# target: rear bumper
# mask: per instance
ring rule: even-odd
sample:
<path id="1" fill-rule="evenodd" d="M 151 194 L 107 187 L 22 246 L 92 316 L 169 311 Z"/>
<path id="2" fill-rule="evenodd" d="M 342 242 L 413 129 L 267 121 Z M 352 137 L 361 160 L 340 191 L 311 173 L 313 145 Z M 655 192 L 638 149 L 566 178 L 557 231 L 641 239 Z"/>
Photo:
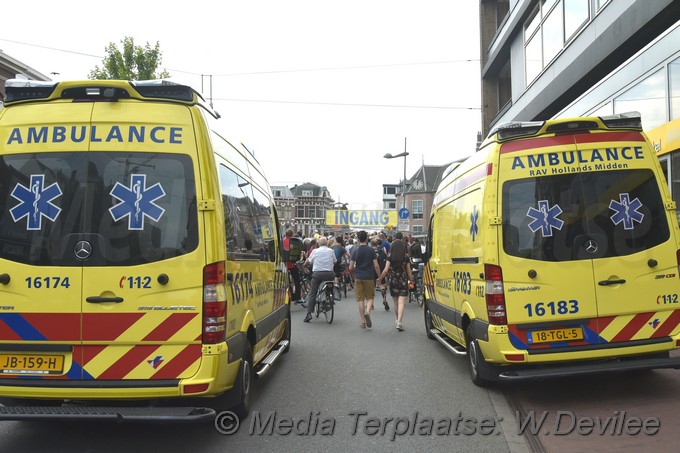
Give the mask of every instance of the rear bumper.
<path id="1" fill-rule="evenodd" d="M 578 362 L 569 364 L 538 366 L 534 367 L 516 368 L 501 372 L 498 377 L 500 381 L 513 381 L 554 378 L 610 372 L 616 372 L 642 370 L 671 368 L 680 369 L 680 357 L 664 358 L 639 357 L 637 358 L 619 358 L 606 361 L 584 362 Z"/>
<path id="2" fill-rule="evenodd" d="M 218 345 L 205 346 L 213 349 L 210 354 L 203 354 L 198 371 L 191 378 L 168 380 L 108 380 L 50 379 L 26 379 L 10 378 L 0 379 L 0 397 L 22 398 L 36 400 L 81 400 L 85 401 L 108 400 L 151 400 L 220 395 L 233 387 L 241 360 L 227 362 L 228 353 L 226 343 Z M 190 386 L 203 389 L 198 392 L 184 392 Z"/>

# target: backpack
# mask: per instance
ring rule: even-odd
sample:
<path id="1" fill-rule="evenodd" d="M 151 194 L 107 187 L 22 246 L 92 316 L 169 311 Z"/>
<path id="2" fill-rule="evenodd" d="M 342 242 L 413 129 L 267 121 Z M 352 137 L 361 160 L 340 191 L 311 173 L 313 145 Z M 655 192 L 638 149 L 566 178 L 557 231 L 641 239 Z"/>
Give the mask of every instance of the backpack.
<path id="1" fill-rule="evenodd" d="M 378 262 L 379 267 L 382 271 L 385 267 L 387 259 L 387 255 L 384 248 L 382 247 L 376 249 L 375 252 Z"/>
<path id="2" fill-rule="evenodd" d="M 410 250 L 410 254 L 412 258 L 422 258 L 422 251 L 421 246 L 419 242 L 414 242 L 411 246 Z"/>

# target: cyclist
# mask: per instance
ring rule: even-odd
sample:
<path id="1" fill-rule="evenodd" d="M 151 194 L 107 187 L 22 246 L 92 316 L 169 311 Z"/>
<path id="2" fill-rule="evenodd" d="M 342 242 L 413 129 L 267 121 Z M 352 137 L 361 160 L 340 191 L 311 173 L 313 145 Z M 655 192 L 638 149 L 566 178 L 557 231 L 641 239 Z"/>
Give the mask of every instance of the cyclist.
<path id="1" fill-rule="evenodd" d="M 335 253 L 331 249 L 327 247 L 327 239 L 322 236 L 317 241 L 318 247 L 313 250 L 306 260 L 305 264 L 312 266 L 312 272 L 311 287 L 307 297 L 307 313 L 304 322 L 309 322 L 312 318 L 316 302 L 316 297 L 320 284 L 324 281 L 333 281 L 335 274 L 333 269 L 335 262 Z"/>

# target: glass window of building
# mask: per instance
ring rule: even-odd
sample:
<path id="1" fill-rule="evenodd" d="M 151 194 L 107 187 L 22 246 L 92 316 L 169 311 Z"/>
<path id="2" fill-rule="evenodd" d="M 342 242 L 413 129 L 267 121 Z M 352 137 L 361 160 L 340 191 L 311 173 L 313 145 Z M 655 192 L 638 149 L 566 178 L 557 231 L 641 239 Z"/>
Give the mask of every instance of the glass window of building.
<path id="1" fill-rule="evenodd" d="M 643 129 L 651 129 L 659 126 L 666 122 L 666 85 L 665 70 L 661 68 L 614 99 L 614 112 L 615 114 L 633 111 L 641 112 L 642 118 Z"/>
<path id="2" fill-rule="evenodd" d="M 565 41 L 568 41 L 589 19 L 589 0 L 564 0 L 564 19 Z"/>
<path id="3" fill-rule="evenodd" d="M 524 28 L 526 80 L 528 86 L 540 73 L 559 53 L 565 45 L 589 20 L 590 0 L 545 0 L 539 4 L 526 22 Z"/>
<path id="4" fill-rule="evenodd" d="M 305 217 L 305 213 L 304 206 L 297 206 L 297 212 L 296 217 L 299 218 L 303 218 Z"/>
<path id="5" fill-rule="evenodd" d="M 670 115 L 672 120 L 680 118 L 680 57 L 669 64 L 670 104 Z"/>
<path id="6" fill-rule="evenodd" d="M 413 200 L 412 203 L 412 209 L 413 219 L 422 219 L 423 217 L 423 201 L 421 200 Z"/>
<path id="7" fill-rule="evenodd" d="M 543 66 L 547 66 L 550 61 L 556 56 L 563 46 L 564 38 L 562 16 L 562 10 L 559 5 L 548 13 L 542 27 L 543 49 Z"/>

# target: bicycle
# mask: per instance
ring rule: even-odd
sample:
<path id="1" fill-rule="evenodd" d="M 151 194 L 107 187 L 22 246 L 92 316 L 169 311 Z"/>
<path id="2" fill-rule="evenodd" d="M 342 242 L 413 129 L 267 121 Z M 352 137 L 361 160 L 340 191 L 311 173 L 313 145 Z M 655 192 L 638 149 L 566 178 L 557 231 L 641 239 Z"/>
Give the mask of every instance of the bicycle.
<path id="1" fill-rule="evenodd" d="M 424 297 L 422 274 L 422 264 L 419 262 L 411 262 L 411 267 L 412 273 L 415 281 L 409 285 L 409 303 L 415 301 L 420 308 L 423 304 L 423 295 Z"/>
<path id="2" fill-rule="evenodd" d="M 331 324 L 334 318 L 334 311 L 336 287 L 335 282 L 331 280 L 322 282 L 316 296 L 315 313 L 317 318 L 323 313 L 329 325 Z"/>
<path id="3" fill-rule="evenodd" d="M 340 283 L 345 299 L 347 296 L 348 287 L 352 291 L 354 288 L 354 282 L 351 274 L 349 270 L 349 263 L 343 263 L 341 276 Z"/>
<path id="4" fill-rule="evenodd" d="M 308 267 L 304 266 L 305 260 L 301 260 L 295 263 L 299 270 L 301 283 L 301 299 L 306 302 L 307 296 L 311 288 L 311 279 L 312 275 Z"/>
<path id="5" fill-rule="evenodd" d="M 304 264 L 305 260 L 303 259 L 294 263 L 298 271 L 300 278 L 300 297 L 301 305 L 305 308 L 306 295 L 308 294 L 311 283 L 311 277 L 307 275 L 308 273 Z M 289 281 L 289 290 L 290 300 L 296 303 L 299 301 L 293 301 L 292 299 L 295 293 L 295 283 L 293 278 L 290 272 L 288 273 Z"/>

